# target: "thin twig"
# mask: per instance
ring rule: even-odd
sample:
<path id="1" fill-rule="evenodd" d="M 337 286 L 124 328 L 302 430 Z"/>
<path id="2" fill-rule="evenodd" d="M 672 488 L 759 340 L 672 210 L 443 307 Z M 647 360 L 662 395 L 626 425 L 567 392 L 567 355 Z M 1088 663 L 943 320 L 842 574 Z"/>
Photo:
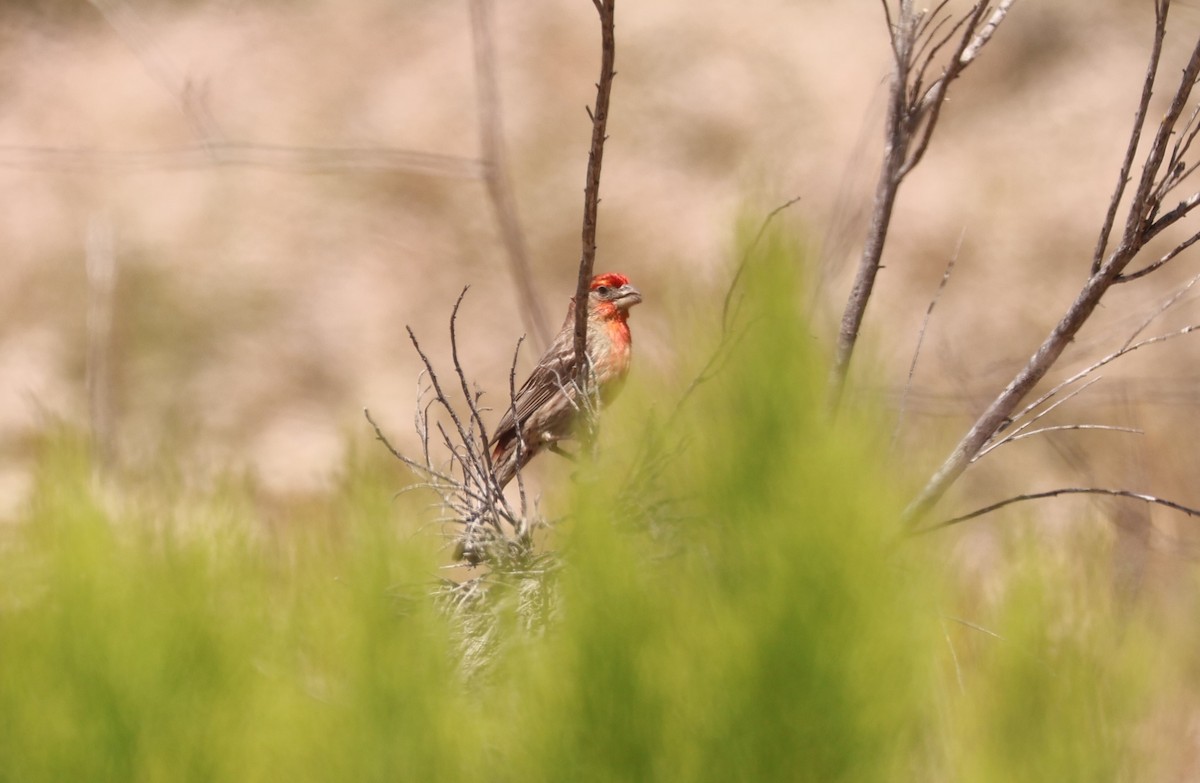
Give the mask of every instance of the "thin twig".
<path id="1" fill-rule="evenodd" d="M 1142 238 L 1143 244 L 1159 234 L 1163 230 L 1181 219 L 1191 212 L 1200 202 L 1200 191 L 1177 203 L 1176 207 L 1154 219 L 1145 229 Z"/>
<path id="2" fill-rule="evenodd" d="M 519 466 L 522 464 L 525 446 L 524 438 L 522 437 L 516 405 L 517 396 L 516 385 L 516 374 L 517 362 L 523 338 L 518 338 L 510 366 L 509 379 L 509 409 L 516 425 L 517 436 L 515 442 L 515 464 Z M 520 519 L 525 519 L 527 515 L 527 502 L 523 471 L 517 469 L 515 476 L 518 486 L 520 505 Z"/>
<path id="3" fill-rule="evenodd" d="M 1138 187 L 1131 203 L 1130 214 L 1122 241 L 1122 247 L 1131 247 L 1134 253 L 1160 231 L 1184 216 L 1200 199 L 1200 193 L 1184 202 L 1169 213 L 1155 220 L 1160 204 L 1151 197 L 1172 137 L 1179 119 L 1187 105 L 1200 73 L 1200 39 L 1196 45 L 1183 71 L 1180 83 L 1162 120 L 1146 157 Z M 1105 263 L 1107 267 L 1118 267 L 1114 274 L 1120 274 L 1130 259 L 1122 259 L 1119 251 Z"/>
<path id="4" fill-rule="evenodd" d="M 748 264 L 770 225 L 779 214 L 800 201 L 800 197 L 795 197 L 772 209 L 764 218 L 754 236 L 744 252 L 726 290 L 722 306 L 721 329 L 720 337 L 717 345 L 700 370 L 691 380 L 680 396 L 667 420 L 668 426 L 675 421 L 687 401 L 697 388 L 715 376 L 730 356 L 732 349 L 739 340 L 732 332 L 732 322 L 736 312 L 732 305 L 734 295 Z"/>
<path id="5" fill-rule="evenodd" d="M 1119 358 L 1146 346 L 1162 342 L 1189 334 L 1200 329 L 1200 324 L 1193 324 L 1174 332 L 1146 339 L 1136 343 L 1128 344 L 1093 363 L 1056 385 L 1023 408 L 1020 412 L 1011 417 L 1010 421 L 1018 421 L 1068 386 L 1086 377 L 1102 367 Z"/>
<path id="6" fill-rule="evenodd" d="M 920 328 L 918 335 L 905 385 L 903 389 L 892 437 L 893 448 L 900 434 L 907 408 L 907 404 L 925 335 L 933 312 L 948 282 L 958 258 L 965 233 L 965 228 L 960 236 L 953 255 L 948 262 L 937 288 L 929 303 Z"/>
<path id="7" fill-rule="evenodd" d="M 964 65 L 968 64 L 976 58 L 981 50 L 991 39 L 999 25 L 1003 22 L 1015 0 L 1002 0 L 987 21 L 980 30 L 973 41 L 964 51 L 960 57 Z"/>
<path id="8" fill-rule="evenodd" d="M 466 375 L 459 358 L 457 342 L 456 323 L 457 315 L 469 287 L 464 287 L 452 310 L 449 326 L 452 362 L 467 404 L 470 415 L 478 432 L 479 451 L 474 450 L 475 439 L 464 439 L 463 446 L 468 449 L 467 454 L 470 464 L 482 467 L 479 483 L 485 487 L 484 494 L 490 501 L 505 505 L 506 501 L 502 491 L 495 479 L 495 472 L 491 457 L 488 434 L 477 403 L 478 395 L 472 395 Z"/>
<path id="9" fill-rule="evenodd" d="M 1106 254 L 1119 207 L 1133 167 L 1152 96 L 1165 36 L 1166 14 L 1167 8 L 1156 1 L 1155 6 L 1155 33 L 1141 95 L 1134 117 L 1134 122 L 1126 152 L 1119 171 L 1118 180 L 1109 204 L 1096 246 L 1091 267 L 1092 274 L 1096 274 L 1100 269 Z"/>
<path id="10" fill-rule="evenodd" d="M 802 197 L 797 196 L 773 208 L 764 218 L 750 243 L 745 250 L 726 291 L 723 301 L 721 323 L 723 336 L 728 334 L 732 299 L 737 287 L 749 261 L 773 220 L 781 213 L 800 201 Z"/>
<path id="11" fill-rule="evenodd" d="M 989 452 L 1003 445 L 1037 435 L 1059 431 L 1088 430 L 1097 430 L 1110 431 L 1141 435 L 1146 433 L 1142 430 L 1137 428 L 1113 425 L 1089 424 L 1069 424 L 1049 426 L 1030 430 L 1019 434 L 1015 434 L 981 451 L 976 459 L 980 458 Z"/>
<path id="12" fill-rule="evenodd" d="M 422 349 L 411 327 L 405 326 L 411 342 L 422 361 L 429 376 L 431 384 L 439 401 L 448 400 L 442 388 L 432 364 Z M 455 427 L 460 442 L 467 443 L 473 441 L 469 430 L 464 426 L 458 414 L 452 406 L 444 405 Z M 443 432 L 447 445 L 450 445 L 450 437 Z M 452 445 L 449 449 L 454 452 Z"/>
<path id="13" fill-rule="evenodd" d="M 1025 396 L 1042 380 L 1096 309 L 1105 293 L 1144 246 L 1156 207 L 1151 198 L 1156 180 L 1166 152 L 1168 141 L 1200 74 L 1200 40 L 1184 69 L 1182 78 L 1169 108 L 1162 119 L 1146 157 L 1138 187 L 1131 199 L 1125 226 L 1120 243 L 1087 279 L 1075 300 L 1026 364 L 983 412 L 901 515 L 907 526 L 916 525 L 967 468 L 979 452 L 1010 418 L 1011 413 Z M 1151 65 L 1157 64 L 1157 52 L 1161 49 L 1167 1 L 1156 5 L 1156 39 Z M 1147 83 L 1154 82 L 1151 74 Z"/>
<path id="14" fill-rule="evenodd" d="M 944 619 L 941 622 L 944 638 L 949 649 L 956 676 L 956 679 L 961 693 L 965 693 L 965 686 L 957 654 Z"/>
<path id="15" fill-rule="evenodd" d="M 991 451 L 1009 441 L 1017 438 L 1027 429 L 1058 408 L 1081 394 L 1089 388 L 1100 381 L 1103 377 L 1097 376 L 1066 395 L 1035 415 L 1032 419 L 1013 428 L 1008 432 L 1007 436 L 999 441 L 992 443 L 982 448 L 972 461 L 976 461 Z M 1021 415 L 1013 417 L 1012 423 L 1018 422 L 1028 411 L 1022 411 Z"/>
<path id="16" fill-rule="evenodd" d="M 939 32 L 945 25 L 953 20 L 952 16 L 943 13 L 950 0 L 942 0 L 939 4 L 925 15 L 923 21 L 919 26 L 916 32 L 916 38 L 920 43 L 913 56 L 913 60 L 923 60 L 928 63 L 932 58 L 931 54 L 934 43 Z"/>
<path id="17" fill-rule="evenodd" d="M 1043 492 L 1024 494 L 1002 500 L 966 514 L 955 517 L 915 531 L 913 535 L 922 535 L 967 521 L 987 514 L 1015 503 L 1072 494 L 1091 494 L 1129 498 L 1167 507 L 1193 517 L 1200 517 L 1200 510 L 1169 500 L 1150 495 L 1129 490 L 1089 487 L 1087 488 L 1062 488 Z"/>
<path id="18" fill-rule="evenodd" d="M 1180 301 L 1200 280 L 1200 274 L 1192 278 L 1169 296 L 1148 316 L 1144 318 L 1141 324 L 1131 334 L 1121 346 L 1121 351 L 1132 345 L 1139 335 L 1164 313 Z"/>
<path id="19" fill-rule="evenodd" d="M 941 112 L 946 102 L 945 97 L 951 84 L 971 62 L 962 58 L 965 50 L 972 40 L 972 33 L 982 17 L 987 5 L 986 0 L 979 0 L 963 26 L 964 31 L 959 44 L 943 74 L 930 88 L 916 110 L 910 112 L 910 132 L 915 131 L 917 125 L 923 123 L 917 143 L 898 173 L 901 179 L 921 162 L 927 150 Z"/>
<path id="20" fill-rule="evenodd" d="M 988 7 L 988 0 L 979 0 L 945 32 L 940 21 L 931 27 L 924 20 L 934 18 L 943 6 L 939 5 L 928 18 L 914 11 L 911 0 L 900 0 L 896 19 L 885 0 L 884 4 L 893 56 L 885 134 L 885 152 L 876 186 L 871 217 L 854 281 L 842 315 L 833 365 L 829 373 L 828 404 L 831 412 L 836 412 L 843 398 L 851 360 L 879 271 L 899 189 L 906 176 L 922 161 L 937 126 L 949 87 L 975 59 L 1005 18 L 1014 0 L 1004 0 L 984 25 L 983 17 Z M 925 87 L 928 73 L 938 53 L 961 30 L 959 41 L 940 76 Z"/>

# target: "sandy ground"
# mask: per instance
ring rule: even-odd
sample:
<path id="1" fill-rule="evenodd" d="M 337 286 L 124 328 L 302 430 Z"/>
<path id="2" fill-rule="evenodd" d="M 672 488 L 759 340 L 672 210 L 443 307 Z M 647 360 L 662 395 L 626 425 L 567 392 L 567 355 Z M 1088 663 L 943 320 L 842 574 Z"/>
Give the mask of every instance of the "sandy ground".
<path id="1" fill-rule="evenodd" d="M 11 515 L 28 491 L 33 438 L 55 420 L 107 426 L 120 464 L 147 465 L 163 453 L 182 454 L 195 472 L 244 466 L 278 494 L 318 491 L 341 463 L 348 436 L 367 437 L 360 410 L 367 405 L 395 433 L 408 432 L 419 367 L 403 328 L 412 324 L 432 356 L 446 355 L 446 318 L 461 287 L 472 286 L 460 317 L 464 361 L 485 389 L 504 390 L 512 347 L 524 329 L 485 188 L 471 173 L 480 148 L 468 5 L 447 0 L 174 3 L 105 1 L 98 7 L 60 2 L 0 10 L 0 264 L 0 516 Z M 728 278 L 736 220 L 800 196 L 786 218 L 811 241 L 819 323 L 835 323 L 846 295 L 877 168 L 889 52 L 880 7 L 874 0 L 707 2 L 623 2 L 618 11 L 618 69 L 603 186 L 598 268 L 628 273 L 647 295 L 634 317 L 641 372 L 672 374 L 682 290 L 720 290 Z M 1007 381 L 1070 301 L 1084 276 L 1128 133 L 1150 38 L 1150 4 L 1128 0 L 1020 1 L 993 43 L 955 88 L 929 157 L 904 187 L 855 382 L 897 399 L 927 304 L 951 256 L 959 262 L 929 328 L 913 391 L 904 442 L 932 466 L 969 415 Z M 573 284 L 598 37 L 590 2 L 499 3 L 494 34 L 511 174 L 540 298 L 556 327 Z M 1182 340 L 1123 362 L 1063 418 L 1142 427 L 1144 437 L 1082 432 L 1021 446 L 977 475 L 1000 486 L 1019 485 L 1013 467 L 1036 466 L 1037 480 L 1128 484 L 1198 506 L 1195 341 Z M 1067 357 L 1063 372 L 1118 346 L 1156 303 L 1198 270 L 1187 255 L 1167 271 L 1118 292 Z M 110 399 L 90 414 L 87 390 L 89 302 L 101 288 L 86 275 L 87 246 L 102 258 L 108 233 L 116 269 L 113 332 L 106 346 Z M 452 158 L 434 173 L 367 163 L 350 168 L 334 148 L 391 148 Z M 203 149 L 227 143 L 316 150 L 302 166 L 295 155 L 235 162 Z M 1200 24 L 1200 9 L 1180 4 L 1166 55 L 1171 75 Z M 1163 332 L 1200 317 L 1191 294 L 1156 327 Z"/>

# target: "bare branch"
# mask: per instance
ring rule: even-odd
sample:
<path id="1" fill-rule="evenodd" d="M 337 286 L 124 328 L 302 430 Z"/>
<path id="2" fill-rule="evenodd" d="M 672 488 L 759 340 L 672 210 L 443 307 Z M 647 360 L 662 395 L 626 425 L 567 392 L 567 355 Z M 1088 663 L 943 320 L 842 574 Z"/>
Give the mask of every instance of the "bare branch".
<path id="1" fill-rule="evenodd" d="M 476 401 L 477 397 L 471 393 L 465 371 L 460 361 L 458 353 L 456 327 L 457 315 L 469 287 L 464 287 L 453 307 L 449 325 L 452 362 L 472 419 L 478 435 L 479 451 L 474 450 L 475 439 L 463 439 L 463 445 L 466 449 L 470 462 L 483 465 L 483 484 L 488 488 L 487 495 L 491 495 L 491 489 L 496 489 L 496 495 L 502 498 L 502 494 L 494 479 L 494 468 L 488 446 L 489 438 Z"/>
<path id="2" fill-rule="evenodd" d="M 982 516 L 1015 503 L 1072 494 L 1090 494 L 1129 498 L 1170 508 L 1193 517 L 1200 517 L 1200 510 L 1169 500 L 1143 493 L 1120 489 L 1096 488 L 1061 488 L 1043 492 L 1024 494 L 1005 499 L 963 515 L 958 516 L 915 531 L 912 535 L 922 535 Z"/>
<path id="3" fill-rule="evenodd" d="M 1113 352 L 1059 383 L 1043 394 L 1012 417 L 1010 421 L 1019 421 L 1035 409 L 1056 395 L 1068 386 L 1086 377 L 1102 367 L 1123 356 L 1146 346 L 1162 342 L 1189 334 L 1194 331 L 1200 330 L 1200 324 L 1195 324 L 1174 332 L 1146 339 L 1136 343 L 1127 343 L 1117 351 Z M 1084 388 L 1094 382 L 1090 381 Z"/>
<path id="4" fill-rule="evenodd" d="M 999 25 L 1003 22 L 1015 0 L 1002 0 L 971 43 L 960 56 L 960 60 L 964 66 L 973 61 L 982 49 L 991 39 Z"/>
<path id="5" fill-rule="evenodd" d="M 472 567 L 486 561 L 494 571 L 508 572 L 514 564 L 524 567 L 534 557 L 532 532 L 540 521 L 529 517 L 524 484 L 519 480 L 521 504 L 519 513 L 512 508 L 497 479 L 487 429 L 482 416 L 482 392 L 471 383 L 459 356 L 457 318 L 468 289 L 464 288 L 456 300 L 449 319 L 450 349 L 452 366 L 465 402 L 451 401 L 430 359 L 409 327 L 409 337 L 424 367 L 419 378 L 414 426 L 421 443 L 421 460 L 408 458 L 389 442 L 367 410 L 363 412 L 378 438 L 393 455 L 424 480 L 421 485 L 434 491 L 440 500 L 440 521 L 456 525 L 454 557 Z M 515 409 L 516 391 L 515 383 L 516 361 L 522 340 L 518 341 L 510 373 L 510 410 Z M 437 451 L 447 456 L 435 464 L 430 446 L 431 434 L 438 439 Z M 430 420 L 431 411 L 445 414 L 452 425 Z M 518 443 L 517 460 L 525 444 Z"/>
<path id="6" fill-rule="evenodd" d="M 909 105 L 920 105 L 918 99 L 925 94 L 924 81 L 935 58 L 961 27 L 968 22 L 968 17 L 959 17 L 956 21 L 950 16 L 942 16 L 926 36 L 925 31 L 927 24 L 919 25 L 914 39 L 920 44 L 911 57 L 913 64 L 921 60 L 921 65 L 914 70 L 916 75 L 908 92 Z M 936 37 L 945 25 L 952 22 L 951 27 L 940 38 Z M 928 17 L 931 22 L 946 4 L 942 3 L 934 12 L 935 16 Z"/>
<path id="7" fill-rule="evenodd" d="M 1130 136 L 1130 140 L 1119 172 L 1118 181 L 1113 193 L 1097 243 L 1091 267 L 1092 274 L 1096 274 L 1100 269 L 1103 262 L 1121 201 L 1128 183 L 1146 119 L 1161 56 L 1162 48 L 1165 37 L 1166 11 L 1156 1 L 1156 21 L 1154 37 L 1141 95 L 1134 117 L 1134 124 Z"/>
<path id="8" fill-rule="evenodd" d="M 509 381 L 509 409 L 514 421 L 518 421 L 518 414 L 516 408 L 517 393 L 516 380 L 516 371 L 519 354 L 523 338 L 518 338 L 510 366 Z M 527 502 L 523 471 L 517 470 L 515 476 L 518 486 L 520 505 L 520 519 L 524 520 L 527 515 Z M 523 458 L 526 445 L 518 427 L 518 432 L 515 444 L 515 465 L 523 465 Z"/>
<path id="9" fill-rule="evenodd" d="M 411 342 L 423 363 L 428 374 L 433 388 L 439 402 L 446 401 L 443 405 L 456 429 L 460 442 L 467 443 L 473 441 L 470 432 L 463 424 L 455 409 L 450 405 L 431 362 L 422 349 L 411 327 L 405 326 Z M 448 445 L 453 454 L 454 450 L 447 437 Z"/>
<path id="10" fill-rule="evenodd" d="M 945 5 L 940 3 L 931 15 L 914 12 L 911 0 L 899 0 L 899 16 L 895 20 L 886 0 L 884 6 L 894 58 L 889 90 L 888 112 L 885 124 L 885 153 L 876 187 L 871 218 L 855 278 L 842 317 L 833 366 L 828 380 L 830 411 L 836 411 L 843 396 L 851 359 L 879 269 L 899 188 L 904 179 L 922 160 L 936 128 L 949 86 L 974 60 L 1006 16 L 1014 0 L 1004 0 L 984 25 L 983 19 L 988 7 L 988 0 L 979 0 L 945 32 L 943 21 L 933 22 Z M 941 75 L 925 88 L 926 78 L 935 58 L 956 33 L 961 33 L 956 49 L 944 67 Z M 915 63 L 924 56 L 919 67 Z"/>
<path id="11" fill-rule="evenodd" d="M 971 34 L 986 9 L 986 0 L 980 0 L 969 17 L 958 48 L 940 79 L 935 82 L 915 110 L 910 113 L 910 127 L 914 130 L 923 121 L 922 131 L 915 148 L 910 154 L 898 174 L 902 178 L 918 165 L 923 158 L 937 124 L 950 85 L 969 64 L 969 60 L 963 60 L 963 54 L 971 39 Z"/>
<path id="12" fill-rule="evenodd" d="M 1186 202 L 1171 212 L 1176 216 L 1153 221 L 1160 205 L 1152 196 L 1167 150 L 1170 138 L 1187 104 L 1200 72 L 1200 39 L 1196 45 L 1183 72 L 1180 84 L 1164 117 L 1160 123 L 1144 164 L 1138 188 L 1131 202 L 1129 217 L 1121 247 L 1131 247 L 1134 254 L 1146 241 L 1190 210 L 1194 203 L 1185 207 Z M 1106 264 L 1112 266 L 1123 266 L 1129 259 L 1122 259 L 1119 247 Z M 1164 4 L 1163 25 L 1165 20 L 1166 3 Z"/>
<path id="13" fill-rule="evenodd" d="M 1143 430 L 1136 428 L 1112 425 L 1088 424 L 1068 424 L 1051 426 L 1035 429 L 1008 437 L 981 451 L 976 460 L 998 447 L 1010 443 L 1040 434 L 1062 431 L 1085 430 L 1096 430 L 1120 432 L 1130 434 L 1145 434 Z"/>
<path id="14" fill-rule="evenodd" d="M 1093 385 L 1099 382 L 1102 378 L 1098 376 L 1089 380 L 1079 388 L 1072 391 L 1062 398 L 1040 412 L 1029 421 L 1013 428 L 1005 438 L 984 447 L 971 461 L 975 462 L 991 451 L 1005 443 L 1019 438 L 1021 433 L 1057 408 L 1081 394 Z M 1017 422 L 1032 409 L 1027 409 L 1011 419 L 1013 423 Z M 996 434 L 1005 430 L 1001 429 Z"/>
<path id="15" fill-rule="evenodd" d="M 1067 311 L 1026 364 L 979 417 L 901 516 L 911 526 L 925 515 L 1007 421 L 1018 404 L 1043 378 L 1094 311 L 1103 296 L 1144 246 L 1157 206 L 1152 197 L 1166 152 L 1169 139 L 1200 74 L 1200 41 L 1198 41 L 1168 110 L 1161 121 L 1146 157 L 1138 187 L 1130 202 L 1126 223 L 1121 242 L 1098 267 L 1093 263 L 1094 270 Z M 1151 67 L 1156 66 L 1161 46 L 1168 3 L 1164 1 L 1156 6 L 1156 35 Z M 1153 73 L 1147 77 L 1147 85 L 1153 85 Z M 1107 235 L 1102 231 L 1101 241 L 1107 241 Z M 1117 191 L 1123 190 L 1123 180 Z"/>
<path id="16" fill-rule="evenodd" d="M 843 396 L 850 361 L 878 272 L 895 202 L 901 181 L 898 175 L 907 153 L 907 135 L 904 129 L 906 109 L 906 94 L 913 40 L 911 34 L 911 3 L 902 2 L 900 20 L 896 25 L 889 20 L 894 57 L 885 127 L 886 150 L 876 188 L 868 232 L 853 285 L 843 315 L 838 338 L 834 366 L 831 372 L 829 403 L 835 412 Z"/>
<path id="17" fill-rule="evenodd" d="M 1155 271 L 1165 265 L 1200 240 L 1200 232 L 1197 232 L 1154 262 L 1143 268 L 1131 273 L 1121 275 L 1116 278 L 1115 283 L 1126 283 L 1140 278 Z"/>
<path id="18" fill-rule="evenodd" d="M 1142 243 L 1147 242 L 1163 230 L 1184 217 L 1200 203 L 1200 191 L 1182 201 L 1174 208 L 1168 212 L 1156 218 L 1145 228 L 1142 238 Z"/>
<path id="19" fill-rule="evenodd" d="M 916 39 L 923 42 L 914 54 L 914 60 L 920 59 L 929 46 L 935 39 L 939 30 L 947 23 L 951 21 L 953 17 L 943 13 L 950 0 L 942 0 L 933 9 L 923 12 L 921 21 L 916 28 Z"/>
<path id="20" fill-rule="evenodd" d="M 897 40 L 898 28 L 892 17 L 889 0 L 881 0 L 881 4 L 885 17 L 885 21 L 888 31 L 889 42 L 892 48 L 894 57 L 898 60 L 902 57 L 898 47 Z M 903 8 L 903 0 L 902 1 L 902 10 Z"/>
<path id="21" fill-rule="evenodd" d="M 600 179 L 612 83 L 615 76 L 615 45 L 614 22 L 615 0 L 593 0 L 600 18 L 601 32 L 601 64 L 594 111 L 592 113 L 592 135 L 585 184 L 584 212 L 582 230 L 582 248 L 575 295 L 574 352 L 579 359 L 574 382 L 581 391 L 580 399 L 588 397 L 591 365 L 587 359 L 587 297 L 594 270 Z M 584 444 L 590 442 L 594 422 L 587 420 L 580 429 Z"/>
<path id="22" fill-rule="evenodd" d="M 1121 346 L 1122 350 L 1130 347 L 1140 334 L 1164 313 L 1180 301 L 1200 280 L 1200 274 L 1192 278 L 1164 300 L 1149 316 L 1145 317 L 1140 325 L 1135 329 Z"/>
<path id="23" fill-rule="evenodd" d="M 533 279 L 524 235 L 522 231 L 515 197 L 510 180 L 504 139 L 500 93 L 497 84 L 497 70 L 493 39 L 492 0 L 469 0 L 479 113 L 481 147 L 484 178 L 509 262 L 510 273 L 518 294 L 521 315 L 528 332 L 533 335 L 538 349 L 542 351 L 549 343 L 551 332 L 544 309 L 533 288 Z"/>

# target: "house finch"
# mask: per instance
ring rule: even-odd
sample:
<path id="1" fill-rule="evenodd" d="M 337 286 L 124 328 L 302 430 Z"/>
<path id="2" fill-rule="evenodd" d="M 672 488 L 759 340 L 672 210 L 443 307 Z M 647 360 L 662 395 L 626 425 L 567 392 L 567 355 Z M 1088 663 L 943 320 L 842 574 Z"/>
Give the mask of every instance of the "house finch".
<path id="1" fill-rule="evenodd" d="M 491 442 L 496 481 L 502 489 L 525 464 L 544 448 L 555 448 L 558 441 L 570 437 L 581 406 L 575 381 L 577 362 L 574 347 L 575 302 L 572 298 L 563 326 L 529 377 L 520 388 L 498 425 Z M 623 274 L 596 275 L 590 283 L 587 305 L 587 350 L 591 371 L 590 382 L 603 405 L 615 396 L 630 367 L 632 339 L 627 321 L 630 308 L 643 300 L 641 294 Z"/>

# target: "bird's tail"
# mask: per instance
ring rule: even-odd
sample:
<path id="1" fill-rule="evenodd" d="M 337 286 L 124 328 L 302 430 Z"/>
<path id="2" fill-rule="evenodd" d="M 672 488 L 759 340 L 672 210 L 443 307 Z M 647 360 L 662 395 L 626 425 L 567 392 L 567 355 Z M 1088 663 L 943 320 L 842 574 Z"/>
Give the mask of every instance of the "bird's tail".
<path id="1" fill-rule="evenodd" d="M 535 452 L 528 443 L 521 442 L 518 437 L 514 437 L 497 441 L 493 449 L 492 456 L 493 471 L 498 487 L 502 490 L 510 483 L 517 473 L 521 469 L 531 460 Z"/>

